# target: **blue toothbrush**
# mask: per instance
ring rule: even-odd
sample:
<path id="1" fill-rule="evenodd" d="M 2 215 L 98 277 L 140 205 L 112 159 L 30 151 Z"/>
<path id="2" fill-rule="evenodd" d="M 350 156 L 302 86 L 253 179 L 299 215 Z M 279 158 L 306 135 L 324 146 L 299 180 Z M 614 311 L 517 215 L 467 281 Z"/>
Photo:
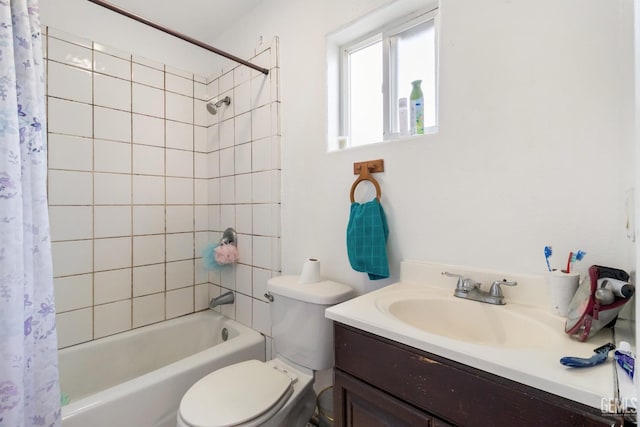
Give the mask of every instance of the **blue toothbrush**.
<path id="1" fill-rule="evenodd" d="M 544 249 L 544 253 L 548 270 L 550 273 L 552 270 L 552 269 L 550 265 L 549 259 L 552 254 L 552 247 L 550 246 L 545 246 Z"/>

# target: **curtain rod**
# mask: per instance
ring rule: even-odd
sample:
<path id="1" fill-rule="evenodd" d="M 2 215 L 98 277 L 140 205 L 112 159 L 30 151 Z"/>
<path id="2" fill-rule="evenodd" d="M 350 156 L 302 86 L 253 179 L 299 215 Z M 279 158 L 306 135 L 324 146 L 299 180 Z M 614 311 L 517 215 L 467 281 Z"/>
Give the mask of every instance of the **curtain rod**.
<path id="1" fill-rule="evenodd" d="M 140 16 L 134 14 L 105 1 L 99 0 L 87 0 L 90 2 L 103 7 L 141 23 L 168 34 L 195 45 L 221 56 L 261 72 L 266 75 L 269 73 L 269 70 L 256 65 L 198 40 L 148 20 Z"/>

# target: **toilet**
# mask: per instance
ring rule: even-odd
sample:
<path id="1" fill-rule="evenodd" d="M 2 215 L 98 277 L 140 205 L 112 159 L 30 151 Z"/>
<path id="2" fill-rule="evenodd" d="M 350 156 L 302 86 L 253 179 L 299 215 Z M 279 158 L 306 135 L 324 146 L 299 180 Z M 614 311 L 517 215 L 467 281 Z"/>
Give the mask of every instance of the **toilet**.
<path id="1" fill-rule="evenodd" d="M 324 316 L 326 308 L 346 300 L 354 295 L 353 289 L 346 285 L 326 280 L 309 284 L 301 284 L 299 276 L 281 276 L 270 279 L 266 286 L 272 298 L 270 309 L 273 342 L 276 353 L 275 359 L 264 362 L 250 360 L 225 367 L 215 371 L 196 382 L 185 394 L 180 403 L 177 419 L 177 427 L 224 427 L 233 426 L 304 427 L 314 412 L 315 404 L 315 394 L 313 387 L 313 371 L 327 369 L 333 367 L 333 330 L 331 321 Z"/>

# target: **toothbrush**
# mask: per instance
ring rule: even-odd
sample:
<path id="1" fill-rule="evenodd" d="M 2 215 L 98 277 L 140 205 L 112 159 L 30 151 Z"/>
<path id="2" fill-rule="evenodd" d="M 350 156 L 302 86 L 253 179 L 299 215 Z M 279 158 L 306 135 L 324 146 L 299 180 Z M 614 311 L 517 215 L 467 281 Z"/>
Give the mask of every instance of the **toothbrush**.
<path id="1" fill-rule="evenodd" d="M 552 270 L 552 269 L 550 265 L 549 259 L 552 254 L 552 247 L 550 246 L 545 246 L 544 249 L 544 253 L 548 270 L 550 273 Z"/>
<path id="2" fill-rule="evenodd" d="M 579 250 L 576 253 L 570 252 L 569 257 L 567 264 L 567 273 L 569 273 L 573 270 L 573 266 L 576 261 L 581 261 L 587 253 L 585 251 Z"/>

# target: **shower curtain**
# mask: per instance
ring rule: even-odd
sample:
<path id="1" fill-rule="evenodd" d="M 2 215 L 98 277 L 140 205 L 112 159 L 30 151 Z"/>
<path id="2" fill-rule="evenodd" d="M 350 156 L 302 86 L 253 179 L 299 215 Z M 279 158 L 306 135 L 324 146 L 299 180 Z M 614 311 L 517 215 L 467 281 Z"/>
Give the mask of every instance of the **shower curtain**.
<path id="1" fill-rule="evenodd" d="M 0 0 L 0 427 L 60 426 L 60 395 L 58 381 L 57 352 L 51 254 L 46 191 L 47 164 L 44 83 L 44 66 L 37 0 Z"/>

